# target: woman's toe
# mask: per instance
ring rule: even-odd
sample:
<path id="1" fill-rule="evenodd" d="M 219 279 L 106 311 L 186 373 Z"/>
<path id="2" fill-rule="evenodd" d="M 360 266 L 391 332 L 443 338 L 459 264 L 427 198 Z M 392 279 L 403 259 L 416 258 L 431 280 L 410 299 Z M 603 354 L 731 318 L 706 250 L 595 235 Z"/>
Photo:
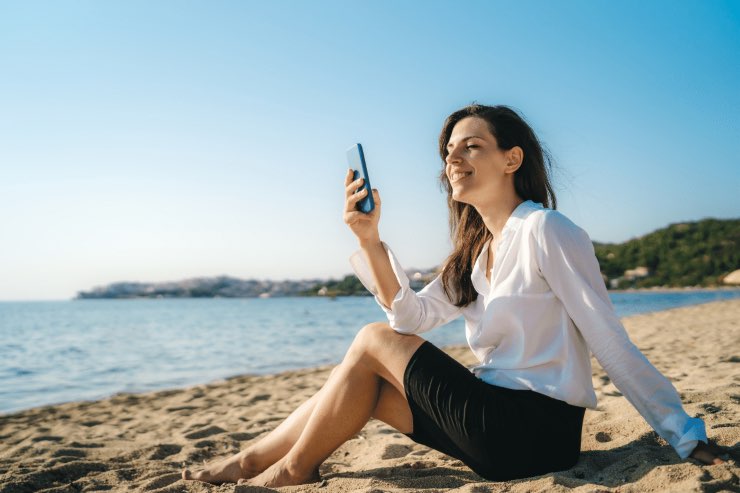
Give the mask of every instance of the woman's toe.
<path id="1" fill-rule="evenodd" d="M 185 480 L 192 480 L 207 481 L 207 478 L 203 471 L 193 472 L 188 469 L 184 469 L 181 477 Z"/>

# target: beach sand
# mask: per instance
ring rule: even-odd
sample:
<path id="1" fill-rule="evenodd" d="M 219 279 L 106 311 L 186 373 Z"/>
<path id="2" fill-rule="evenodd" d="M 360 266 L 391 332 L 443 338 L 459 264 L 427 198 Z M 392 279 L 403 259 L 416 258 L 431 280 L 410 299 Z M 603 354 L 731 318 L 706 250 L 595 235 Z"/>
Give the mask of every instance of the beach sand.
<path id="1" fill-rule="evenodd" d="M 593 380 L 599 403 L 598 409 L 586 411 L 580 460 L 574 468 L 529 479 L 497 483 L 482 480 L 459 461 L 415 443 L 383 423 L 372 420 L 360 433 L 337 450 L 321 467 L 322 483 L 283 488 L 278 491 L 367 492 L 393 491 L 528 492 L 627 492 L 740 491 L 738 456 L 740 449 L 740 300 L 730 300 L 629 317 L 623 320 L 633 341 L 680 392 L 688 414 L 704 418 L 709 436 L 732 451 L 733 459 L 722 465 L 705 466 L 691 460 L 681 461 L 673 449 L 660 439 L 615 387 L 594 359 Z M 197 470 L 202 463 L 231 455 L 272 430 L 296 407 L 320 388 L 331 370 L 330 366 L 265 376 L 242 376 L 190 388 L 137 394 L 121 394 L 99 401 L 69 403 L 32 409 L 0 417 L 0 493 L 96 491 L 199 492 L 272 491 L 233 484 L 218 486 L 179 479 L 183 465 Z M 468 347 L 454 347 L 447 351 L 466 365 L 474 363 Z"/>

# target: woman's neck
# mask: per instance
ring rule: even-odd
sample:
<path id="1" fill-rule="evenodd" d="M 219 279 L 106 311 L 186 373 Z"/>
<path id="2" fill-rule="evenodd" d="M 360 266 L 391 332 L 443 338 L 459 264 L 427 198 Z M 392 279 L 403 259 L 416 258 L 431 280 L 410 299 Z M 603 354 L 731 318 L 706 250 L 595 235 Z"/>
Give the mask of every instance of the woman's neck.
<path id="1" fill-rule="evenodd" d="M 513 194 L 490 203 L 484 207 L 476 208 L 488 230 L 494 238 L 498 238 L 506 223 L 512 213 L 524 200 L 519 197 L 515 192 Z"/>

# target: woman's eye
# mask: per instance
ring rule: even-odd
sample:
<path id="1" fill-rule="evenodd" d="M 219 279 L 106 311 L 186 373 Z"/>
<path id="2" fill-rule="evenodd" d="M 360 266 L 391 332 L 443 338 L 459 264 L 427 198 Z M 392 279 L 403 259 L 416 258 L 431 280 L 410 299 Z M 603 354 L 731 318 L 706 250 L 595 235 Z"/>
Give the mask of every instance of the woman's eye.
<path id="1" fill-rule="evenodd" d="M 466 146 L 467 149 L 472 149 L 480 147 L 476 145 L 471 145 L 473 144 Z"/>

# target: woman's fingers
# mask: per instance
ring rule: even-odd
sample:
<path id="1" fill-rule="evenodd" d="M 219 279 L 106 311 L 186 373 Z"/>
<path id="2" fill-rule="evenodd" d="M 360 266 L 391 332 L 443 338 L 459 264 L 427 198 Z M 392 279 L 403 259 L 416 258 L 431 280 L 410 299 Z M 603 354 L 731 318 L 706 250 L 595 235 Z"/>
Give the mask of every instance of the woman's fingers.
<path id="1" fill-rule="evenodd" d="M 356 204 L 360 201 L 366 197 L 367 193 L 366 188 L 354 194 L 350 195 L 346 200 L 346 205 L 345 212 L 351 212 L 356 210 Z M 376 210 L 380 210 L 381 203 L 379 193 L 377 189 L 373 189 L 373 196 Z M 371 217 L 375 215 L 376 211 L 371 211 L 373 212 L 363 214 Z"/>
<path id="2" fill-rule="evenodd" d="M 358 202 L 366 197 L 367 193 L 366 189 L 362 189 L 362 190 L 347 197 L 346 202 L 346 211 L 350 211 L 354 210 L 357 203 Z"/>
<path id="3" fill-rule="evenodd" d="M 373 229 L 377 229 L 377 225 L 380 215 L 380 197 L 377 189 L 372 189 L 372 194 L 375 204 L 375 209 L 369 213 L 365 213 L 358 210 L 357 206 L 358 202 L 366 198 L 368 194 L 368 190 L 364 186 L 364 180 L 361 178 L 353 180 L 354 176 L 353 170 L 349 169 L 346 174 L 345 179 L 345 209 L 343 215 L 343 220 L 352 230 L 359 237 L 364 237 L 371 233 Z"/>
<path id="4" fill-rule="evenodd" d="M 349 183 L 345 188 L 345 196 L 348 197 L 354 194 L 355 191 L 359 188 L 364 185 L 364 180 L 361 178 L 358 179 Z"/>
<path id="5" fill-rule="evenodd" d="M 345 175 L 345 188 L 347 187 L 352 183 L 354 175 L 354 170 L 350 168 Z"/>
<path id="6" fill-rule="evenodd" d="M 370 221 L 371 219 L 368 214 L 358 211 L 348 211 L 344 213 L 344 220 L 346 224 L 351 226 L 360 222 L 365 221 Z"/>

